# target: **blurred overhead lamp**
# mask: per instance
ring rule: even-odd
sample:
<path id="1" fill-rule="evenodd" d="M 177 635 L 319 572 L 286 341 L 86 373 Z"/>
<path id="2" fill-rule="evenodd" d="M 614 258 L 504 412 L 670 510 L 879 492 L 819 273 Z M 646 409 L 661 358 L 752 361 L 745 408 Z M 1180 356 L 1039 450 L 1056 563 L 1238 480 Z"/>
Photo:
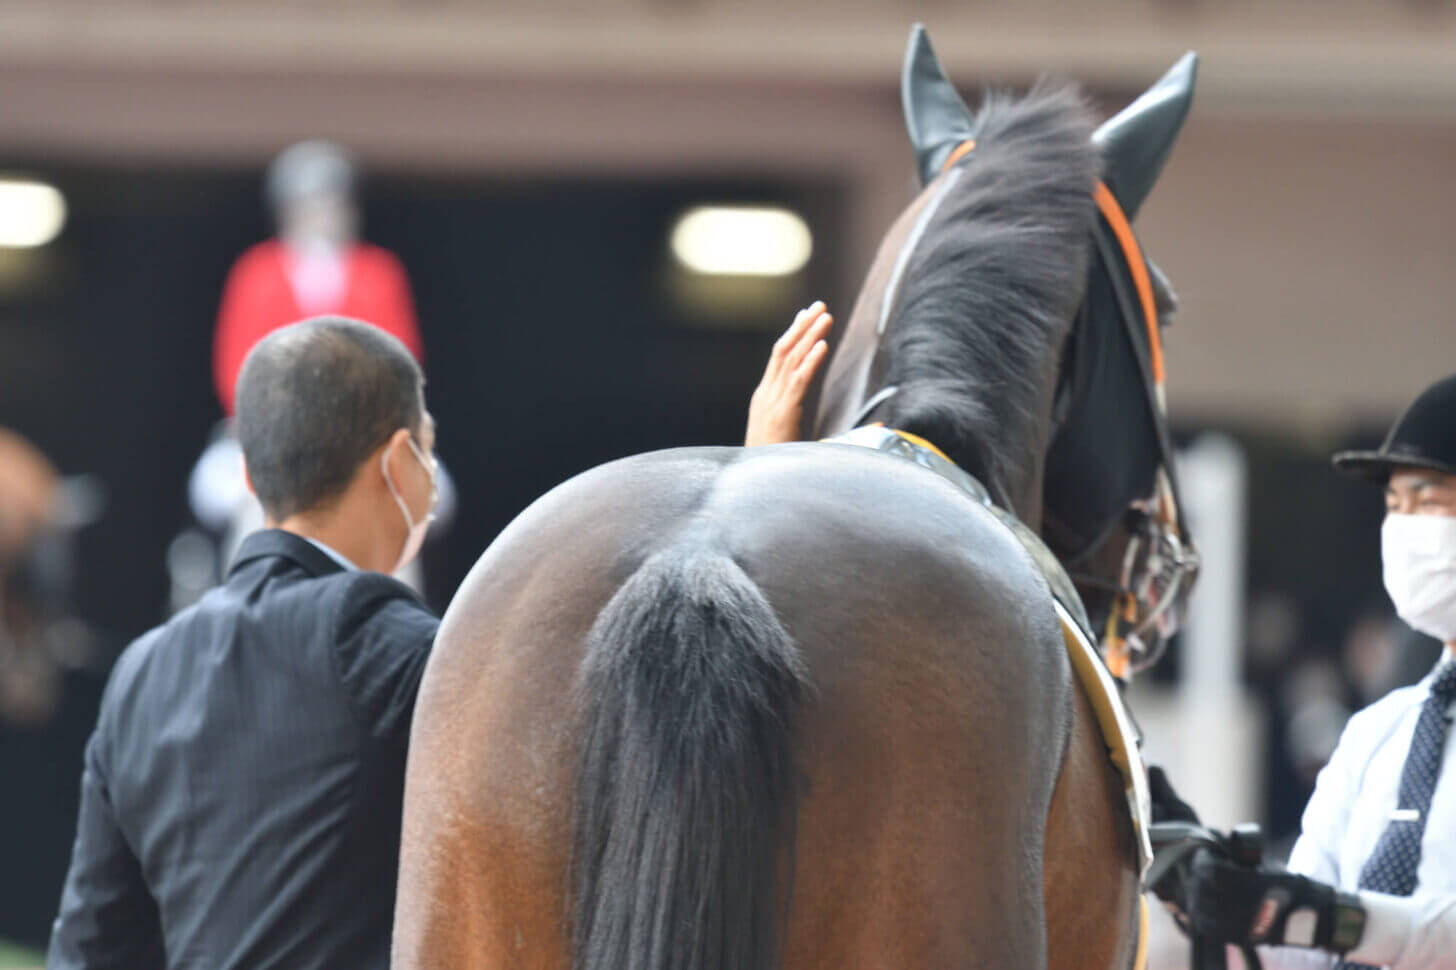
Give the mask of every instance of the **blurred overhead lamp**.
<path id="1" fill-rule="evenodd" d="M 50 242 L 59 234 L 66 217 L 65 197 L 54 187 L 41 182 L 15 179 L 0 179 L 0 248 L 30 248 L 42 246 Z"/>
<path id="2" fill-rule="evenodd" d="M 808 226 L 798 214 L 784 208 L 753 206 L 702 206 L 691 209 L 679 218 L 671 233 L 671 248 L 677 259 L 689 269 L 701 274 L 781 277 L 795 273 L 807 263 L 812 251 L 812 237 Z"/>

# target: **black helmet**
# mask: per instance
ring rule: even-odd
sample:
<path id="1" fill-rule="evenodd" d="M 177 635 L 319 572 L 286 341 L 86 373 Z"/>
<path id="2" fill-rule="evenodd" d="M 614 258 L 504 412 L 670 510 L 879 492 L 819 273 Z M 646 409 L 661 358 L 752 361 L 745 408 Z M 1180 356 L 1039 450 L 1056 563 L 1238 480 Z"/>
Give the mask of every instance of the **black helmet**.
<path id="1" fill-rule="evenodd" d="M 1437 382 L 1422 392 L 1398 419 L 1377 451 L 1347 451 L 1335 455 L 1332 462 L 1337 470 L 1350 476 L 1383 483 L 1387 481 L 1394 466 L 1411 466 L 1456 474 L 1456 373 Z"/>

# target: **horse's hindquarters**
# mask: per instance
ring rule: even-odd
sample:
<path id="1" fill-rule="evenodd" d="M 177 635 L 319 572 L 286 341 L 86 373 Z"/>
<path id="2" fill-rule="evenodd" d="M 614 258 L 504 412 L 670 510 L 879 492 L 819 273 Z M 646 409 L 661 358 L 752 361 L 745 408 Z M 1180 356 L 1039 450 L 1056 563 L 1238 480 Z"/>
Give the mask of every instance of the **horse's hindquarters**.
<path id="1" fill-rule="evenodd" d="M 1080 686 L 1076 687 L 1072 738 L 1048 818 L 1046 838 L 1046 906 L 1048 926 L 1048 967 L 1052 970 L 1129 970 L 1136 953 L 1139 894 L 1132 829 L 1121 777 L 1109 758 L 1090 703 Z"/>
<path id="2" fill-rule="evenodd" d="M 1018 708 L 1015 689 L 1002 693 L 971 656 L 956 656 L 951 665 L 896 661 L 894 646 L 907 641 L 865 624 L 872 636 L 845 672 L 856 681 L 827 691 L 808 718 L 802 744 L 806 794 L 800 802 L 794 899 L 787 968 L 1032 968 L 1044 965 L 1041 854 L 1049 793 L 1040 773 L 1056 756 L 1054 743 L 1039 744 L 1020 719 L 1035 709 Z M 944 632 L 901 628 L 900 637 Z M 885 658 L 883 664 L 865 659 L 870 652 Z"/>
<path id="3" fill-rule="evenodd" d="M 486 553 L 448 612 L 419 698 L 410 757 L 394 965 L 403 968 L 525 967 L 558 970 L 572 966 L 568 887 L 583 712 L 573 703 L 591 631 L 605 605 L 661 550 L 730 559 L 773 609 L 807 670 L 809 690 L 789 739 L 799 794 L 792 841 L 779 845 L 777 893 L 790 894 L 779 931 L 786 969 L 992 966 L 1037 969 L 1046 957 L 1042 869 L 1045 826 L 1070 713 L 1070 674 L 1045 588 L 1021 548 L 982 510 L 944 482 L 907 463 L 852 448 L 806 445 L 780 448 L 662 453 L 607 466 L 561 488 L 528 510 Z M 633 708 L 649 724 L 654 705 Z M 642 764 L 622 764 L 622 773 L 650 770 Z M 729 838 L 704 827 L 699 839 Z"/>

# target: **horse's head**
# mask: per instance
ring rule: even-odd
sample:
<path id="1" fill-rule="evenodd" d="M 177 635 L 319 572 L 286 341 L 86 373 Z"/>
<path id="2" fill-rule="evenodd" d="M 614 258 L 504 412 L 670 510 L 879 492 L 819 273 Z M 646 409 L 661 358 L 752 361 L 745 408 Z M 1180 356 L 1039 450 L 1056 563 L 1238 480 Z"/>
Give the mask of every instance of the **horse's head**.
<path id="1" fill-rule="evenodd" d="M 1097 129 L 1075 91 L 1040 86 L 1020 102 L 991 96 L 971 113 L 947 79 L 919 25 L 912 33 L 901 84 L 906 118 L 924 190 L 890 229 L 831 360 L 814 425 L 821 437 L 872 420 L 921 435 L 986 485 L 995 499 L 1040 532 L 1077 580 L 1095 622 L 1102 624 L 1108 661 L 1119 674 L 1152 663 L 1175 626 L 1197 565 L 1177 499 L 1176 476 L 1164 404 L 1161 332 L 1176 303 L 1165 278 L 1145 257 L 1129 225 L 1160 173 L 1191 102 L 1197 58 L 1190 53 L 1134 103 Z"/>

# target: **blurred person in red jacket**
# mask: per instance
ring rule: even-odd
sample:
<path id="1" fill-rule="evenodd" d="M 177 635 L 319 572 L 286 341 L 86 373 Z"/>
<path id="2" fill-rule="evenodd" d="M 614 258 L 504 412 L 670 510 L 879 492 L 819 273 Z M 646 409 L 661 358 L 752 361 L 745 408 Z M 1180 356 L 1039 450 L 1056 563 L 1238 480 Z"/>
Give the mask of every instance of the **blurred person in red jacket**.
<path id="1" fill-rule="evenodd" d="M 354 196 L 358 171 L 345 149 L 320 139 L 290 145 L 274 159 L 266 176 L 265 195 L 277 221 L 278 237 L 254 245 L 242 254 L 232 268 L 225 285 L 214 342 L 214 377 L 220 402 L 228 416 L 232 416 L 234 388 L 243 359 L 258 341 L 278 328 L 311 316 L 337 315 L 366 321 L 397 337 L 422 364 L 423 350 L 407 276 L 399 260 L 391 252 L 358 239 L 359 216 Z"/>
<path id="2" fill-rule="evenodd" d="M 190 476 L 189 497 L 194 516 L 217 539 L 215 561 L 200 570 L 191 556 L 169 557 L 175 609 L 188 604 L 222 576 L 243 538 L 263 527 L 263 512 L 243 480 L 240 450 L 231 428 L 235 387 L 244 358 L 257 343 L 272 332 L 304 319 L 326 315 L 354 319 L 376 326 L 400 340 L 416 360 L 423 365 L 423 347 L 406 272 L 395 254 L 359 239 L 359 213 L 355 198 L 358 168 L 344 147 L 314 138 L 291 145 L 275 156 L 266 174 L 264 194 L 277 222 L 277 236 L 250 247 L 237 259 L 226 280 L 214 338 L 213 371 L 216 391 L 227 420 L 216 430 Z M 442 466 L 440 476 L 443 505 L 432 535 L 447 529 L 453 508 L 453 481 Z M 417 563 L 403 579 L 419 591 L 423 586 Z"/>

